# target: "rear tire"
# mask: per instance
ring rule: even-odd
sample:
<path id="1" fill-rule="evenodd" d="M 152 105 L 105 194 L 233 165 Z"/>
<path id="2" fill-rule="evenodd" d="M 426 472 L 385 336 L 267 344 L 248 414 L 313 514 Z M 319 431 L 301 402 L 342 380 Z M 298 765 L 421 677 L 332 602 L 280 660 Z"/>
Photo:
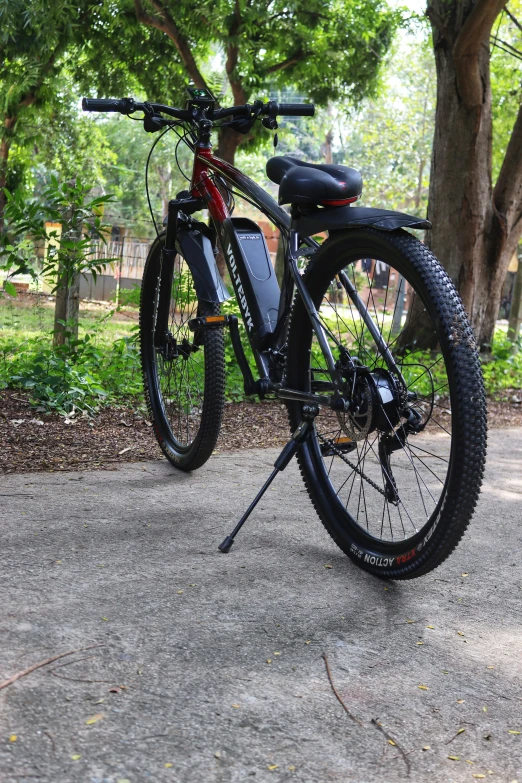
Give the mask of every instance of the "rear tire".
<path id="1" fill-rule="evenodd" d="M 170 349 L 176 356 L 165 359 L 165 346 L 154 346 L 154 337 L 164 238 L 164 233 L 153 243 L 146 262 L 142 283 L 140 307 L 140 332 L 141 360 L 146 402 L 157 440 L 166 458 L 177 468 L 187 471 L 201 467 L 211 455 L 215 447 L 220 430 L 224 405 L 225 379 L 224 342 L 222 327 L 195 333 L 189 330 L 187 322 L 197 316 L 219 315 L 220 305 L 197 300 L 192 274 L 181 255 L 176 255 L 169 309 L 169 333 L 175 347 Z"/>
<path id="2" fill-rule="evenodd" d="M 345 420 L 325 407 L 315 421 L 314 433 L 299 450 L 298 462 L 311 500 L 332 540 L 360 567 L 383 578 L 406 579 L 423 575 L 440 565 L 456 547 L 469 524 L 478 499 L 484 468 L 486 448 L 486 409 L 482 375 L 471 327 L 452 282 L 431 252 L 410 234 L 402 231 L 391 233 L 363 228 L 335 234 L 323 243 L 303 277 L 325 324 L 334 332 L 336 323 L 352 357 L 360 364 L 387 369 L 381 357 L 363 333 L 365 329 L 344 293 L 340 294 L 339 274 L 343 269 L 368 294 L 367 308 L 377 323 L 403 373 L 413 380 L 404 388 L 413 392 L 430 378 L 432 392 L 419 394 L 410 405 L 427 418 L 425 428 L 416 435 L 409 434 L 404 446 L 388 454 L 400 501 L 393 503 L 386 502 L 385 472 L 379 450 L 382 439 L 394 440 L 401 423 L 372 424 L 372 407 L 368 404 L 368 431 L 364 431 L 364 413 L 344 414 Z M 289 326 L 286 386 L 305 391 L 320 387 L 321 369 L 316 366 L 321 358 L 306 310 L 297 295 Z M 358 270 L 354 266 L 359 259 L 379 259 L 379 289 Z M 428 349 L 422 352 L 418 338 L 420 322 L 433 324 L 433 334 Z M 290 426 L 293 432 L 302 420 L 302 403 L 288 403 Z M 400 306 L 398 319 L 384 290 L 396 292 Z M 409 284 L 406 298 L 400 294 L 401 276 Z M 327 444 L 344 443 L 343 457 Z M 378 408 L 379 398 L 369 391 L 368 398 Z M 365 375 L 355 373 L 362 390 Z M 404 306 L 408 309 L 405 325 L 401 326 Z M 422 312 L 416 327 L 412 313 Z M 356 464 L 365 477 L 349 468 Z M 425 369 L 437 357 L 429 371 Z"/>

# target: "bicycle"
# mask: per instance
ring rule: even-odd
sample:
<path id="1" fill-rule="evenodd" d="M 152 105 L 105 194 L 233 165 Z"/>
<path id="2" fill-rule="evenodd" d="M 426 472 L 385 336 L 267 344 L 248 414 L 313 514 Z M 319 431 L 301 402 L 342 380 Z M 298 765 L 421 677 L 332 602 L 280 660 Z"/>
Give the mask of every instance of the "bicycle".
<path id="1" fill-rule="evenodd" d="M 272 396 L 286 403 L 292 436 L 275 464 L 273 472 L 231 535 L 218 548 L 228 553 L 237 532 L 277 473 L 285 468 L 295 452 L 308 493 L 321 521 L 337 545 L 360 567 L 384 578 L 405 579 L 423 575 L 442 563 L 455 548 L 473 516 L 483 475 L 486 445 L 486 409 L 481 370 L 471 327 L 453 284 L 431 251 L 407 229 L 430 229 L 429 221 L 398 212 L 353 206 L 362 193 L 362 175 L 347 166 L 312 164 L 287 156 L 271 157 L 267 164 L 267 176 L 279 186 L 279 203 L 247 176 L 212 154 L 211 132 L 225 123 L 238 132 L 248 133 L 256 121 L 275 131 L 278 116 L 313 116 L 314 106 L 263 102 L 219 109 L 209 91 L 190 87 L 185 109 L 131 100 L 83 99 L 84 111 L 142 112 L 145 131 L 174 130 L 194 155 L 191 187 L 170 201 L 165 229 L 152 244 L 143 275 L 140 312 L 141 358 L 147 404 L 160 447 L 172 465 L 187 472 L 205 464 L 214 449 L 221 426 L 225 387 L 224 328 L 228 328 L 247 395 Z M 262 231 L 253 220 L 233 216 L 234 195 L 254 204 L 280 230 L 284 245 L 284 271 L 280 288 Z M 219 247 L 222 251 L 256 365 L 256 379 L 246 358 L 237 317 L 219 312 L 231 295 L 215 263 Z M 192 216 L 205 207 L 211 217 L 208 225 Z"/>

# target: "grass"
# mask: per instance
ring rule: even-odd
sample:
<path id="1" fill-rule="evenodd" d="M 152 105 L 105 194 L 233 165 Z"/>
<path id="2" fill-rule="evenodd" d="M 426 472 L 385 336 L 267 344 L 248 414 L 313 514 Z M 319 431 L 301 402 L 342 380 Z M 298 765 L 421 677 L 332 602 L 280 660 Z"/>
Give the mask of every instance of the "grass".
<path id="1" fill-rule="evenodd" d="M 51 345 L 54 311 L 54 298 L 41 296 L 0 297 L 0 388 L 13 387 L 24 389 L 38 408 L 43 411 L 55 410 L 65 415 L 84 410 L 94 414 L 101 405 L 143 404 L 142 387 L 137 339 L 138 309 L 128 305 L 116 311 L 113 304 L 81 302 L 79 340 L 69 348 L 54 350 Z M 514 347 L 507 339 L 504 328 L 500 325 L 495 334 L 491 355 L 482 363 L 487 395 L 502 397 L 507 390 L 522 388 L 522 340 Z M 227 333 L 226 338 L 227 399 L 237 401 L 244 399 L 243 382 Z M 432 364 L 433 357 L 410 354 L 402 370 L 408 381 L 416 377 L 418 370 L 413 362 L 418 361 L 425 365 Z M 427 394 L 444 382 L 442 368 L 434 367 L 434 386 L 426 375 L 421 382 L 430 388 L 419 388 L 418 393 Z M 225 305 L 226 312 L 238 312 L 235 301 Z M 346 324 L 356 332 L 362 325 L 351 323 L 346 312 Z M 244 342 L 248 357 L 253 365 L 251 351 L 245 337 Z M 316 356 L 316 364 L 320 364 L 320 357 Z"/>

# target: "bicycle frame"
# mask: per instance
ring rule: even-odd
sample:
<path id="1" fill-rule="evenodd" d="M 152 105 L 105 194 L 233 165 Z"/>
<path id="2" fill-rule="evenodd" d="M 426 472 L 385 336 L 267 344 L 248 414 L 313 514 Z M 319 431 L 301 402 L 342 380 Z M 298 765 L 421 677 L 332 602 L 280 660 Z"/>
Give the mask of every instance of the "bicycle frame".
<path id="1" fill-rule="evenodd" d="M 187 144 L 195 154 L 189 194 L 197 209 L 206 206 L 222 248 L 260 376 L 257 387 L 262 393 L 272 389 L 282 397 L 313 402 L 331 403 L 332 398 L 283 389 L 274 369 L 273 357 L 278 355 L 286 340 L 286 326 L 295 288 L 299 292 L 326 361 L 332 382 L 331 389 L 336 397 L 342 383 L 323 324 L 298 269 L 298 257 L 303 254 L 302 242 L 312 250 L 319 247 L 319 243 L 309 237 L 301 236 L 291 216 L 281 208 L 273 198 L 256 183 L 233 166 L 213 155 L 209 136 Z M 272 279 L 268 305 L 269 309 L 277 312 L 277 320 L 268 324 L 264 312 L 260 310 L 260 289 L 240 244 L 237 233 L 237 221 L 246 221 L 259 230 L 253 222 L 232 217 L 228 206 L 213 176 L 219 177 L 227 187 L 231 186 L 248 199 L 277 226 L 283 236 L 285 248 L 283 280 L 281 290 L 275 280 L 275 273 L 269 261 Z M 345 274 L 341 282 L 376 342 L 380 352 L 390 369 L 400 374 L 386 343 L 377 329 L 367 308 Z M 170 232 L 173 244 L 177 222 L 177 211 L 172 226 L 170 212 L 166 248 Z"/>

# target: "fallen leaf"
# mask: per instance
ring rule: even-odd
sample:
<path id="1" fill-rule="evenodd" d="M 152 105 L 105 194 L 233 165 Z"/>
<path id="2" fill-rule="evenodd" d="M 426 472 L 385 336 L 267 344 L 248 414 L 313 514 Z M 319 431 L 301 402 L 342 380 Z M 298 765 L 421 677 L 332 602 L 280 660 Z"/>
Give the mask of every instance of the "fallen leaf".
<path id="1" fill-rule="evenodd" d="M 427 745 L 425 746 L 423 746 L 422 750 L 425 751 L 430 750 L 431 748 L 431 746 Z"/>
<path id="2" fill-rule="evenodd" d="M 279 656 L 281 655 L 281 652 L 277 651 L 276 652 L 275 650 L 274 655 Z"/>
<path id="3" fill-rule="evenodd" d="M 288 766 L 288 770 L 291 771 L 293 771 L 297 768 L 293 765 L 289 765 L 291 766 Z"/>
<path id="4" fill-rule="evenodd" d="M 169 762 L 168 762 L 164 764 L 164 767 L 167 768 L 172 768 L 173 766 L 173 764 Z"/>
<path id="5" fill-rule="evenodd" d="M 231 706 L 234 708 L 239 709 L 240 707 L 240 705 L 238 704 L 232 704 Z"/>
<path id="6" fill-rule="evenodd" d="M 474 778 L 482 779 L 486 777 L 486 775 L 481 773 L 473 773 L 472 776 Z"/>
<path id="7" fill-rule="evenodd" d="M 81 758 L 81 754 L 75 754 L 70 756 L 73 761 L 76 761 L 80 759 Z"/>
<path id="8" fill-rule="evenodd" d="M 463 637 L 465 634 L 463 632 L 459 631 L 457 632 L 459 636 Z"/>
<path id="9" fill-rule="evenodd" d="M 16 734 L 13 734 L 9 736 L 9 741 L 13 743 L 17 741 L 18 738 Z"/>
<path id="10" fill-rule="evenodd" d="M 106 622 L 108 622 L 108 618 L 106 617 L 102 617 L 101 619 Z"/>
<path id="11" fill-rule="evenodd" d="M 448 759 L 451 760 L 456 761 L 460 761 L 460 757 L 458 756 L 448 755 Z"/>
<path id="12" fill-rule="evenodd" d="M 324 567 L 324 568 L 328 569 L 332 569 L 333 567 L 333 566 L 329 564 L 325 564 Z"/>
<path id="13" fill-rule="evenodd" d="M 216 751 L 214 754 L 215 757 L 219 759 L 220 759 L 222 754 L 221 753 L 220 751 Z"/>
<path id="14" fill-rule="evenodd" d="M 485 667 L 488 669 L 493 669 L 496 667 L 492 665 Z"/>
<path id="15" fill-rule="evenodd" d="M 456 703 L 460 704 L 464 703 L 465 700 L 464 699 L 460 699 L 456 701 L 458 702 Z"/>
<path id="16" fill-rule="evenodd" d="M 415 622 L 416 621 L 408 619 L 407 621 L 406 619 L 406 623 L 411 624 Z"/>
<path id="17" fill-rule="evenodd" d="M 310 640 L 307 640 L 306 642 L 305 640 L 305 644 L 309 645 L 311 643 Z"/>
<path id="18" fill-rule="evenodd" d="M 268 764 L 267 769 L 271 771 L 277 769 L 278 767 L 278 765 L 269 765 Z"/>
<path id="19" fill-rule="evenodd" d="M 482 737 L 486 740 L 490 740 L 491 739 L 491 735 L 489 733 L 488 735 L 484 735 L 484 737 Z"/>
<path id="20" fill-rule="evenodd" d="M 508 730 L 508 733 L 514 735 L 520 735 L 521 733 L 520 731 L 516 730 Z"/>
<path id="21" fill-rule="evenodd" d="M 431 625 L 427 625 L 426 628 L 429 629 L 435 629 L 435 627 Z"/>
<path id="22" fill-rule="evenodd" d="M 486 713 L 487 711 L 487 707 L 485 706 L 483 706 L 482 710 Z"/>
<path id="23" fill-rule="evenodd" d="M 120 690 L 117 686 L 111 688 L 107 691 L 110 693 L 119 693 L 120 691 Z"/>
<path id="24" fill-rule="evenodd" d="M 273 663 L 272 662 L 272 659 L 266 659 L 266 663 L 269 664 Z"/>
<path id="25" fill-rule="evenodd" d="M 457 732 L 455 733 L 458 735 L 459 735 L 465 732 L 467 730 L 464 728 L 459 728 Z"/>
<path id="26" fill-rule="evenodd" d="M 465 763 L 472 765 L 476 763 L 471 760 L 467 759 L 466 758 Z"/>
<path id="27" fill-rule="evenodd" d="M 128 446 L 130 447 L 127 447 L 118 452 L 118 455 L 122 455 L 131 450 L 132 450 L 133 446 Z"/>
<path id="28" fill-rule="evenodd" d="M 194 587 L 197 586 L 197 583 L 190 583 L 189 585 L 190 587 Z"/>
<path id="29" fill-rule="evenodd" d="M 428 686 L 424 685 L 418 685 L 418 688 L 422 690 L 426 691 L 430 688 Z"/>
<path id="30" fill-rule="evenodd" d="M 117 779 L 117 783 L 131 783 L 131 781 L 130 780 L 125 778 L 126 779 L 121 778 L 119 779 Z"/>
<path id="31" fill-rule="evenodd" d="M 181 589 L 182 590 L 178 590 L 177 593 L 179 595 L 183 594 L 183 590 Z"/>
<path id="32" fill-rule="evenodd" d="M 388 743 L 393 746 L 396 746 L 396 744 L 392 739 L 388 739 Z"/>
<path id="33" fill-rule="evenodd" d="M 103 719 L 104 718 L 104 714 L 102 713 L 98 713 L 90 717 L 85 721 L 86 725 L 91 725 Z"/>
<path id="34" fill-rule="evenodd" d="M 462 577 L 466 577 L 470 574 L 466 573 L 462 573 L 461 575 Z"/>
<path id="35" fill-rule="evenodd" d="M 416 645 L 423 645 L 424 643 L 423 641 L 420 641 L 416 642 Z"/>
<path id="36" fill-rule="evenodd" d="M 63 561 L 60 559 L 58 560 L 57 561 L 56 559 L 55 564 L 62 564 Z"/>

